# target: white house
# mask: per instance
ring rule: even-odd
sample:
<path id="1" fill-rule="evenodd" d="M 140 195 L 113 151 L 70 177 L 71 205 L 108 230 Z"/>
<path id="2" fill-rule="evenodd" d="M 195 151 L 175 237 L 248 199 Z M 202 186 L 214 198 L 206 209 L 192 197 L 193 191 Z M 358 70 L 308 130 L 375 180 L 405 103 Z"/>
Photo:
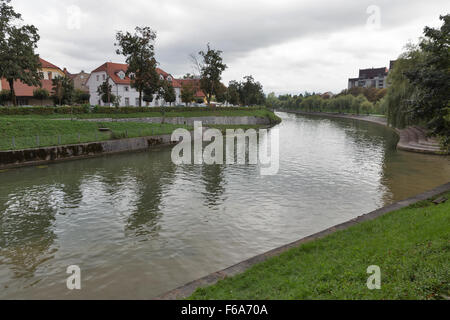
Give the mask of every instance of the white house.
<path id="1" fill-rule="evenodd" d="M 128 64 L 122 64 L 107 62 L 91 72 L 90 76 L 86 84 L 89 88 L 91 105 L 107 105 L 101 101 L 101 98 L 97 91 L 99 86 L 109 77 L 109 82 L 112 86 L 112 94 L 119 98 L 119 106 L 139 106 L 139 93 L 135 89 L 131 87 L 131 79 L 125 75 L 128 68 Z M 172 83 L 176 94 L 176 100 L 174 104 L 178 105 L 182 104 L 181 97 L 181 84 L 169 74 L 161 69 L 157 68 L 157 71 L 161 78 Z M 156 95 L 151 103 L 149 103 L 142 101 L 142 106 L 156 107 L 165 105 L 166 104 L 162 99 L 156 100 Z"/>

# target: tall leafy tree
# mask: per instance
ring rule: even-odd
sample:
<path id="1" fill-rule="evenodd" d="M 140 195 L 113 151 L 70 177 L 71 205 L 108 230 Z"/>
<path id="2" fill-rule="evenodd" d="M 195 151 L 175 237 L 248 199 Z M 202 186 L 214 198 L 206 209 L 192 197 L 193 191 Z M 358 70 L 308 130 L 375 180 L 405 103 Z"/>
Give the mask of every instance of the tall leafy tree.
<path id="1" fill-rule="evenodd" d="M 426 27 L 424 31 L 424 38 L 419 45 L 424 55 L 423 60 L 419 63 L 412 66 L 405 74 L 406 78 L 418 89 L 416 97 L 412 102 L 412 109 L 413 117 L 417 119 L 425 119 L 428 123 L 428 127 L 433 130 L 434 134 L 438 135 L 444 138 L 444 143 L 446 146 L 450 145 L 450 125 L 446 120 L 447 112 L 447 108 L 450 107 L 450 14 L 440 17 L 444 24 L 438 29 Z"/>
<path id="2" fill-rule="evenodd" d="M 182 102 L 186 104 L 187 107 L 191 102 L 193 102 L 195 99 L 195 95 L 197 90 L 191 81 L 186 83 L 183 83 L 181 91 L 181 98 Z"/>
<path id="3" fill-rule="evenodd" d="M 200 63 L 200 86 L 204 93 L 205 93 L 208 105 L 212 105 L 211 104 L 212 97 L 216 94 L 220 84 L 222 72 L 226 70 L 227 65 L 223 63 L 222 55 L 222 51 L 212 49 L 208 43 L 206 52 L 204 51 L 200 51 L 199 54 L 202 59 Z"/>
<path id="4" fill-rule="evenodd" d="M 168 81 L 163 81 L 162 84 L 161 89 L 162 97 L 164 101 L 169 103 L 169 105 L 170 105 L 176 101 L 176 93 L 174 88 L 172 84 Z"/>
<path id="5" fill-rule="evenodd" d="M 232 81 L 230 81 L 229 84 L 227 92 L 227 100 L 230 104 L 235 105 L 239 105 L 240 103 L 240 96 L 241 84 L 234 80 Z"/>
<path id="6" fill-rule="evenodd" d="M 107 104 L 110 105 L 110 104 L 115 102 L 116 101 L 116 97 L 112 94 L 112 86 L 109 81 L 110 79 L 108 76 L 103 83 L 97 88 L 97 92 L 100 96 L 102 101 Z"/>
<path id="7" fill-rule="evenodd" d="M 38 55 L 34 53 L 39 40 L 38 29 L 32 25 L 20 25 L 22 19 L 20 14 L 14 11 L 14 8 L 10 5 L 10 0 L 0 0 L 0 78 L 5 78 L 10 86 L 12 104 L 17 106 L 17 101 L 14 86 L 14 82 L 18 80 L 30 86 L 40 86 L 42 77 L 40 70 L 41 66 Z"/>
<path id="8" fill-rule="evenodd" d="M 159 76 L 156 70 L 157 64 L 154 52 L 154 42 L 156 38 L 156 32 L 148 27 L 136 27 L 134 34 L 127 32 L 118 32 L 116 35 L 116 41 L 115 45 L 119 48 L 116 51 L 117 54 L 122 55 L 126 57 L 126 62 L 129 66 L 126 74 L 131 78 L 131 86 L 139 92 L 139 106 L 142 107 L 142 97 L 145 91 L 146 91 L 145 95 L 148 97 L 152 93 L 156 93 L 160 85 Z"/>
<path id="9" fill-rule="evenodd" d="M 73 80 L 66 76 L 62 77 L 63 76 L 58 76 L 53 79 L 52 78 L 53 92 L 53 97 L 55 101 L 55 103 L 59 105 L 66 104 L 71 104 L 72 102 L 74 91 L 74 87 Z"/>

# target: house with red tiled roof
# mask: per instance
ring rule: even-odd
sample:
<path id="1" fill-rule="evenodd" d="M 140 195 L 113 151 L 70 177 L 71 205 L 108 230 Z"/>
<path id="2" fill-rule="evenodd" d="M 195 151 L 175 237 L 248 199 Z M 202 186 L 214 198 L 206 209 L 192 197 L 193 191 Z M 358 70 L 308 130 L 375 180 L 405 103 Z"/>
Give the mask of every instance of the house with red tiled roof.
<path id="1" fill-rule="evenodd" d="M 112 87 L 112 94 L 117 97 L 119 97 L 119 106 L 139 106 L 139 93 L 135 89 L 131 87 L 131 79 L 126 74 L 129 66 L 126 64 L 107 62 L 92 71 L 86 84 L 89 88 L 90 98 L 90 105 L 106 105 L 101 100 L 101 98 L 97 91 L 99 86 L 103 84 L 106 79 L 109 79 L 109 82 Z M 161 79 L 171 82 L 175 90 L 176 96 L 175 104 L 181 104 L 181 84 L 170 74 L 159 68 L 156 69 Z M 156 95 L 151 103 L 142 101 L 142 106 L 156 107 L 165 105 L 165 102 L 161 99 L 157 99 Z"/>
<path id="2" fill-rule="evenodd" d="M 18 105 L 38 105 L 42 104 L 47 105 L 52 105 L 53 101 L 49 99 L 43 101 L 34 99 L 33 97 L 33 93 L 35 89 L 40 87 L 30 86 L 25 84 L 17 80 L 14 84 L 15 93 L 17 98 Z M 39 57 L 41 65 L 41 69 L 40 72 L 42 76 L 41 84 L 41 88 L 46 89 L 51 95 L 52 89 L 52 79 L 58 76 L 65 76 L 64 72 L 57 66 Z M 0 90 L 10 90 L 9 84 L 3 77 L 0 81 Z"/>

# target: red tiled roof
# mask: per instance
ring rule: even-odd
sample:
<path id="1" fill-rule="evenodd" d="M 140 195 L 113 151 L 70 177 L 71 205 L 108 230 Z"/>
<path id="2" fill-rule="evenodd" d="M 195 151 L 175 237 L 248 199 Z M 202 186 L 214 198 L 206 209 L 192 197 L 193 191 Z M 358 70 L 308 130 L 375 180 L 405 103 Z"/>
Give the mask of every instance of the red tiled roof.
<path id="1" fill-rule="evenodd" d="M 131 79 L 126 76 L 122 80 L 118 75 L 119 71 L 127 72 L 128 66 L 127 64 L 121 64 L 117 63 L 107 62 L 99 67 L 90 73 L 92 74 L 96 72 L 106 72 L 113 82 L 117 84 L 124 84 L 126 85 L 131 83 Z M 159 68 L 156 68 L 157 73 L 161 75 L 165 78 L 172 75 Z M 172 83 L 175 88 L 181 88 L 181 85 L 172 77 L 173 81 Z"/>
<path id="2" fill-rule="evenodd" d="M 40 62 L 42 66 L 42 68 L 52 68 L 57 69 L 61 71 L 63 71 L 60 68 L 49 62 L 41 58 L 39 58 Z"/>
<path id="3" fill-rule="evenodd" d="M 17 97 L 32 97 L 33 95 L 33 91 L 40 87 L 30 86 L 29 86 L 25 84 L 20 81 L 15 81 L 14 84 L 15 93 Z M 52 90 L 52 81 L 50 80 L 41 80 L 42 88 L 48 90 L 51 94 Z M 10 90 L 9 84 L 8 83 L 5 79 L 1 79 L 2 89 L 5 90 Z"/>

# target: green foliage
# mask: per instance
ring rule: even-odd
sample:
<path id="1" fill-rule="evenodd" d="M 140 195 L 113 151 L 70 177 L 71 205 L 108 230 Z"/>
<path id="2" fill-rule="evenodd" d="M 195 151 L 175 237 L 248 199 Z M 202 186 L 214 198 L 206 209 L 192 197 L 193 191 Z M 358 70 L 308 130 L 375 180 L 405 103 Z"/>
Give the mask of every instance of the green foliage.
<path id="1" fill-rule="evenodd" d="M 227 65 L 223 63 L 222 55 L 222 51 L 216 50 L 211 49 L 208 43 L 206 52 L 200 50 L 199 55 L 203 58 L 200 67 L 201 75 L 200 84 L 201 90 L 205 93 L 208 105 L 212 104 L 211 103 L 212 97 L 216 94 L 218 89 L 220 86 L 221 76 L 223 72 L 227 67 Z"/>
<path id="2" fill-rule="evenodd" d="M 39 71 L 41 67 L 38 55 L 34 53 L 39 40 L 38 29 L 32 25 L 20 25 L 21 15 L 15 12 L 13 8 L 9 4 L 11 0 L 0 0 L 0 73 L 1 77 L 5 78 L 9 84 L 11 92 L 11 99 L 13 104 L 17 106 L 17 101 L 14 88 L 14 82 L 18 80 L 30 86 L 40 86 L 40 81 L 42 76 Z"/>
<path id="3" fill-rule="evenodd" d="M 172 103 L 176 101 L 176 95 L 175 90 L 172 84 L 168 81 L 163 81 L 161 87 L 161 96 L 165 102 L 167 102 L 171 105 Z"/>
<path id="4" fill-rule="evenodd" d="M 435 135 L 449 139 L 450 133 L 445 117 L 447 116 L 447 109 L 450 105 L 450 14 L 439 17 L 443 22 L 442 28 L 437 29 L 426 27 L 424 31 L 424 37 L 418 46 L 423 58 L 415 64 L 412 64 L 409 69 L 405 71 L 405 76 L 416 89 L 416 93 L 411 103 L 411 109 L 412 117 L 415 121 L 420 120 L 426 121 L 428 128 L 432 130 Z"/>
<path id="5" fill-rule="evenodd" d="M 73 102 L 74 88 L 73 80 L 66 76 L 62 77 L 63 76 L 56 76 L 52 81 L 53 89 L 52 87 L 53 93 L 53 98 L 56 105 L 62 105 L 64 104 L 69 105 Z"/>
<path id="6" fill-rule="evenodd" d="M 7 102 L 11 101 L 11 92 L 8 90 L 3 90 L 1 91 L 0 92 L 0 105 L 6 105 L 7 103 Z"/>
<path id="7" fill-rule="evenodd" d="M 116 100 L 115 94 L 114 96 L 112 93 L 112 86 L 110 83 L 110 79 L 108 76 L 105 81 L 97 88 L 97 92 L 100 96 L 103 103 L 107 103 L 108 105 L 115 102 Z"/>
<path id="8" fill-rule="evenodd" d="M 73 101 L 77 104 L 88 104 L 90 99 L 90 94 L 81 90 L 78 89 L 74 91 L 74 96 Z"/>
<path id="9" fill-rule="evenodd" d="M 186 83 L 183 83 L 181 91 L 181 98 L 182 102 L 186 104 L 187 107 L 191 102 L 193 102 L 194 101 L 196 92 L 197 90 L 194 85 L 190 82 Z"/>
<path id="10" fill-rule="evenodd" d="M 41 100 L 41 105 L 43 101 L 43 100 L 48 99 L 50 96 L 50 92 L 47 90 L 42 88 L 38 88 L 33 91 L 33 97 L 36 99 Z"/>
<path id="11" fill-rule="evenodd" d="M 117 43 L 115 45 L 119 47 L 115 53 L 125 56 L 128 69 L 126 73 L 131 79 L 131 87 L 135 88 L 139 93 L 139 107 L 142 107 L 142 99 L 143 93 L 146 97 L 146 101 L 148 102 L 150 96 L 158 92 L 158 91 L 161 86 L 159 76 L 156 70 L 157 63 L 155 58 L 154 49 L 154 42 L 156 38 L 156 33 L 150 27 L 135 27 L 135 34 L 118 32 L 116 36 Z"/>

